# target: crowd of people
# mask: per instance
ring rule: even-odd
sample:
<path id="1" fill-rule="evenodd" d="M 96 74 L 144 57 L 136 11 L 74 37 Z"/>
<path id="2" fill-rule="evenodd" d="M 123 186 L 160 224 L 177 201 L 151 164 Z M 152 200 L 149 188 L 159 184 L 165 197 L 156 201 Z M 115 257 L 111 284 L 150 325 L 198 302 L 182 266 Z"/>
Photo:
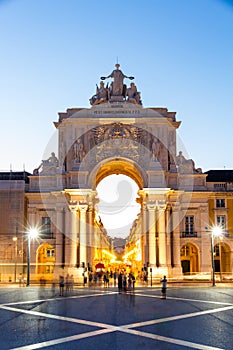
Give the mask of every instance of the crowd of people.
<path id="1" fill-rule="evenodd" d="M 64 290 L 66 294 L 72 291 L 73 289 L 74 283 L 74 279 L 73 275 L 71 275 L 67 274 L 65 278 L 61 275 L 59 278 L 59 295 L 62 296 L 64 295 Z"/>
<path id="2" fill-rule="evenodd" d="M 97 272 L 93 272 L 85 271 L 83 274 L 83 286 L 90 286 L 88 287 L 97 286 L 99 287 L 104 286 L 104 288 L 113 287 L 117 287 L 119 293 L 125 292 L 129 292 L 134 291 L 135 287 L 136 279 L 142 283 L 147 285 L 148 279 L 148 275 L 147 271 L 138 272 L 135 278 L 135 274 L 131 272 L 127 273 L 123 270 L 118 272 L 106 271 L 102 271 Z M 74 285 L 74 276 L 67 274 L 66 276 L 62 275 L 59 276 L 59 281 L 53 281 L 51 287 L 52 285 L 53 294 L 56 295 L 56 287 L 58 283 L 59 289 L 59 295 L 62 296 L 67 295 L 73 291 Z M 165 277 L 164 275 L 160 282 L 162 285 L 161 291 L 162 295 L 162 299 L 166 299 L 167 281 L 166 275 Z M 21 273 L 19 276 L 19 287 L 27 285 Z M 40 281 L 40 287 L 46 287 L 46 281 L 42 275 Z"/>

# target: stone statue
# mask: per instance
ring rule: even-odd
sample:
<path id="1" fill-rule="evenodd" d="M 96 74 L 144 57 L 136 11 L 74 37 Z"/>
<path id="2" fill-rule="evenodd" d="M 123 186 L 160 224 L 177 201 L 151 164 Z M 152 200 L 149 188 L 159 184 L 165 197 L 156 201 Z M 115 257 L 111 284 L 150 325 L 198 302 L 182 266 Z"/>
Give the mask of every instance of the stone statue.
<path id="1" fill-rule="evenodd" d="M 180 172 L 183 173 L 193 173 L 195 169 L 195 165 L 193 160 L 191 159 L 187 159 L 183 156 L 182 151 L 179 151 L 179 153 L 177 157 L 176 158 L 176 163 L 178 167 Z"/>
<path id="2" fill-rule="evenodd" d="M 155 138 L 154 139 L 151 147 L 153 159 L 154 157 L 157 161 L 160 155 L 161 145 L 159 141 Z"/>
<path id="3" fill-rule="evenodd" d="M 83 142 L 82 144 L 80 137 L 74 144 L 74 149 L 75 161 L 79 163 L 82 161 L 85 155 L 84 147 Z"/>
<path id="4" fill-rule="evenodd" d="M 57 158 L 58 157 L 56 157 L 54 152 L 52 152 L 50 158 L 49 156 L 48 160 L 44 161 L 41 162 L 46 162 L 46 166 L 48 164 L 49 166 L 53 166 L 57 167 L 59 166 L 59 162 Z"/>
<path id="5" fill-rule="evenodd" d="M 123 74 L 123 72 L 119 69 L 120 65 L 118 63 L 115 65 L 116 69 L 112 71 L 112 73 L 106 77 L 101 77 L 101 80 L 104 80 L 108 78 L 113 78 L 114 80 L 111 84 L 110 93 L 111 95 L 116 96 L 120 96 L 124 95 L 124 90 L 123 92 L 124 84 L 123 85 L 124 78 L 127 78 L 131 80 L 135 78 L 131 76 L 129 77 Z"/>
<path id="6" fill-rule="evenodd" d="M 99 88 L 96 84 L 96 94 L 93 96 L 92 96 L 90 100 L 89 99 L 91 105 L 95 105 L 100 104 L 106 102 L 109 98 L 109 91 L 108 84 L 105 89 L 104 82 L 102 81 L 100 82 L 100 86 Z"/>
<path id="7" fill-rule="evenodd" d="M 59 166 L 59 162 L 57 157 L 56 157 L 54 152 L 52 152 L 50 157 L 46 160 L 42 160 L 42 162 L 38 168 L 34 169 L 33 174 L 34 175 L 39 175 L 39 169 L 42 168 L 41 172 L 40 173 L 41 175 L 48 174 L 55 174 L 58 166 Z"/>
<path id="8" fill-rule="evenodd" d="M 140 94 L 141 93 L 137 91 L 136 85 L 132 82 L 131 81 L 130 88 L 127 89 L 126 92 L 127 101 L 131 103 L 140 104 L 141 104 Z"/>

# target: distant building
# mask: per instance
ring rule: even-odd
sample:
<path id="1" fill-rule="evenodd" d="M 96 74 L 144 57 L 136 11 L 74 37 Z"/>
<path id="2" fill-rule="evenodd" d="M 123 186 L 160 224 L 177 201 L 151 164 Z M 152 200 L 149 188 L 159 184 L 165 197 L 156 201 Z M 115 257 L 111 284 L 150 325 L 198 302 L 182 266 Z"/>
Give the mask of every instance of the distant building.
<path id="1" fill-rule="evenodd" d="M 14 281 L 18 278 L 18 270 L 26 272 L 26 270 L 22 268 L 26 260 L 25 249 L 25 242 L 24 237 L 25 233 L 24 229 L 27 224 L 27 213 L 25 192 L 27 191 L 28 187 L 30 173 L 24 172 L 14 172 L 0 172 L 0 280 Z"/>

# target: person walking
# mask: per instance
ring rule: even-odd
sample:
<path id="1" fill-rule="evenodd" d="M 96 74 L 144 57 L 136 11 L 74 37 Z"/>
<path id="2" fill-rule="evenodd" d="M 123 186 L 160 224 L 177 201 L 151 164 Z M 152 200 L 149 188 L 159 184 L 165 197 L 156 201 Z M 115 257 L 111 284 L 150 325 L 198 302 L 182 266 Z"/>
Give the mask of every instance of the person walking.
<path id="1" fill-rule="evenodd" d="M 116 285 L 117 275 L 116 270 L 113 275 L 114 281 L 114 287 L 116 287 Z"/>
<path id="2" fill-rule="evenodd" d="M 165 275 L 161 281 L 162 285 L 162 291 L 161 289 L 162 295 L 161 299 L 162 297 L 162 299 L 166 299 L 167 282 L 166 276 Z"/>
<path id="3" fill-rule="evenodd" d="M 64 277 L 61 275 L 59 279 L 59 282 L 60 294 L 58 295 L 63 296 L 64 294 Z"/>
<path id="4" fill-rule="evenodd" d="M 121 272 L 118 276 L 118 292 L 121 293 L 122 291 L 122 281 L 123 283 L 122 279 L 122 275 Z"/>

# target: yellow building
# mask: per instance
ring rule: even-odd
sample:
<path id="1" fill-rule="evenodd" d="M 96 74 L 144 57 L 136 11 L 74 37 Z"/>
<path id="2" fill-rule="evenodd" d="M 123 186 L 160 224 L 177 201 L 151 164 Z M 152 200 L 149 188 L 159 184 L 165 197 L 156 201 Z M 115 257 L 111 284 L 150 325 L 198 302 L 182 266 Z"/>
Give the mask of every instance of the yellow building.
<path id="1" fill-rule="evenodd" d="M 40 238 L 31 241 L 31 278 L 36 281 L 43 277 L 48 280 L 57 279 L 60 274 L 73 274 L 76 281 L 81 280 L 84 267 L 94 270 L 97 264 L 101 263 L 107 268 L 115 268 L 112 244 L 97 212 L 98 195 L 96 188 L 102 179 L 112 174 L 124 174 L 134 180 L 139 188 L 138 194 L 141 211 L 130 232 L 122 261 L 134 271 L 149 274 L 158 279 L 165 274 L 170 278 L 196 278 L 211 279 L 213 257 L 216 278 L 231 278 L 233 274 L 233 170 L 211 170 L 205 173 L 200 168 L 196 168 L 193 160 L 187 157 L 184 150 L 178 149 L 178 141 L 177 130 L 182 122 L 176 120 L 176 113 L 163 108 L 144 108 L 135 84 L 128 88 L 124 82 L 125 76 L 120 80 L 113 76 L 113 81 L 109 87 L 102 82 L 95 95 L 90 98 L 91 108 L 73 108 L 59 114 L 59 118 L 54 124 L 58 132 L 58 150 L 40 164 L 24 182 L 23 193 L 21 187 L 20 225 L 13 229 L 9 222 L 1 225 L 1 240 L 8 243 L 0 251 L 2 280 L 9 280 L 20 273 L 25 274 L 27 247 L 25 243 L 25 232 L 36 227 L 40 230 Z M 17 192 L 16 188 L 9 189 L 10 179 L 1 180 L 1 203 L 10 199 Z M 16 233 L 22 247 L 21 258 L 18 249 L 8 254 L 10 242 Z M 213 236 L 213 228 L 216 224 L 221 227 L 222 233 L 218 238 Z M 13 264 L 10 271 L 2 268 L 7 259 L 8 264 Z M 12 208 L 8 206 L 3 215 L 10 215 Z M 10 198 L 3 195 L 8 191 Z M 13 263 L 13 258 L 17 263 L 17 267 Z M 119 64 L 116 70 L 119 74 Z"/>

